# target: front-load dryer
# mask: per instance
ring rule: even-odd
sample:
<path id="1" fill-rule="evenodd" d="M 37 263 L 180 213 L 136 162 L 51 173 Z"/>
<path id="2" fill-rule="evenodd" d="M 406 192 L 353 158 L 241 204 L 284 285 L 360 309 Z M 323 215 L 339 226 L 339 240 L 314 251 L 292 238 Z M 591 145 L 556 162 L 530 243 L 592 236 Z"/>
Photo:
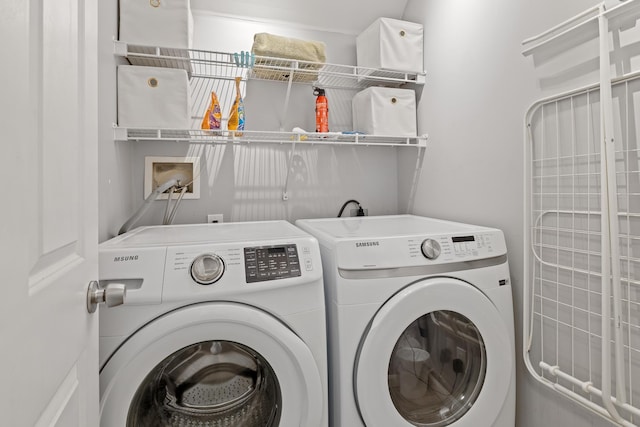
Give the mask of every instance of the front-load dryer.
<path id="1" fill-rule="evenodd" d="M 318 238 L 322 257 L 327 305 L 329 359 L 330 423 L 336 427 L 444 426 L 461 427 L 515 427 L 515 352 L 512 297 L 504 236 L 500 230 L 409 215 L 300 220 L 295 224 Z"/>
<path id="2" fill-rule="evenodd" d="M 123 283 L 127 289 L 124 306 L 100 309 L 100 414 L 102 427 L 145 426 L 219 426 L 274 427 L 327 426 L 327 398 L 325 316 L 321 263 L 317 240 L 285 221 L 142 227 L 100 244 L 100 286 Z"/>

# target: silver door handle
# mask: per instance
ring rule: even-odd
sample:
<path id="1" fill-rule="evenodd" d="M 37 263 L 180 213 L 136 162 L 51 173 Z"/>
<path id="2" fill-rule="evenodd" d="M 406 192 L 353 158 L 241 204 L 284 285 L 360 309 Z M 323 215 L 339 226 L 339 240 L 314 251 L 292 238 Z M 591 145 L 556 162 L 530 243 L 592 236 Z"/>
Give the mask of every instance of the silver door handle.
<path id="1" fill-rule="evenodd" d="M 87 294 L 87 309 L 89 313 L 93 313 L 96 311 L 98 304 L 105 303 L 107 307 L 112 307 L 124 304 L 126 293 L 126 288 L 124 284 L 113 283 L 109 284 L 104 288 L 99 288 L 97 281 L 91 281 L 89 284 Z"/>

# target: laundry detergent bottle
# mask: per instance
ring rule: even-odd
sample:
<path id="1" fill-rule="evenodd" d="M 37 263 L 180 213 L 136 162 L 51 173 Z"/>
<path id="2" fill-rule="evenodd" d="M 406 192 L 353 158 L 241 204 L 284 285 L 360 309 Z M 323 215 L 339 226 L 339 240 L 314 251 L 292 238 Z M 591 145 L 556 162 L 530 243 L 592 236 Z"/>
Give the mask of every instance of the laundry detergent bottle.
<path id="1" fill-rule="evenodd" d="M 316 95 L 315 109 L 316 117 L 316 132 L 329 132 L 329 115 L 328 102 L 327 98 L 325 94 L 325 90 L 320 88 L 314 88 L 314 95 Z"/>
<path id="2" fill-rule="evenodd" d="M 201 123 L 201 129 L 205 129 L 218 130 L 221 128 L 221 110 L 218 98 L 214 90 L 211 93 L 211 100 L 209 106 L 204 115 L 203 119 Z"/>
<path id="3" fill-rule="evenodd" d="M 241 92 L 240 87 L 241 77 L 235 77 L 236 97 L 232 106 L 230 113 L 227 127 L 229 131 L 235 131 L 235 136 L 242 136 L 245 124 L 245 114 L 243 100 L 241 96 Z"/>

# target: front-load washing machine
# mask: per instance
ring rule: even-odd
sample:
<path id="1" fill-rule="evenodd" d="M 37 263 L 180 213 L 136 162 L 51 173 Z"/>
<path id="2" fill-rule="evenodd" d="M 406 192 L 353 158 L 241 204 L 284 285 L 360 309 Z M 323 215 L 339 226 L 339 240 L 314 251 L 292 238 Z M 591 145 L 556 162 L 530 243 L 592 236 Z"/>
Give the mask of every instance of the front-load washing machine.
<path id="1" fill-rule="evenodd" d="M 124 305 L 100 310 L 100 414 L 102 427 L 145 426 L 211 426 L 276 427 L 327 426 L 327 405 L 325 314 L 321 262 L 316 239 L 285 221 L 142 227 L 99 245 L 100 285 L 125 284 L 127 291 Z"/>
<path id="2" fill-rule="evenodd" d="M 318 238 L 322 257 L 327 305 L 329 359 L 330 423 L 336 427 L 444 426 L 467 427 L 513 427 L 515 422 L 515 352 L 512 299 L 505 241 L 501 230 L 408 215 L 301 220 L 295 224 Z"/>

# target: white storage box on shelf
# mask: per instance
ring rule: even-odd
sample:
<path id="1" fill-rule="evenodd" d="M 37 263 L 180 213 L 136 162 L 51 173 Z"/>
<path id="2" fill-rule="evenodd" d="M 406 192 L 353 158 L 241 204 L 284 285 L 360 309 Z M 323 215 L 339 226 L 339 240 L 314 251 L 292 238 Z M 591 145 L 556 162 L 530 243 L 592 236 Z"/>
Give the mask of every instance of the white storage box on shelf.
<path id="1" fill-rule="evenodd" d="M 408 89 L 404 89 L 380 87 L 371 87 L 357 93 L 353 98 L 352 103 L 353 120 L 354 130 L 368 134 L 386 136 L 417 137 L 415 91 Z"/>
<path id="2" fill-rule="evenodd" d="M 191 49 L 193 37 L 193 19 L 190 6 L 190 0 L 119 0 L 119 39 L 132 45 L 155 46 L 180 49 Z"/>
<path id="3" fill-rule="evenodd" d="M 142 128 L 185 129 L 189 128 L 190 103 L 188 78 L 186 70 L 167 68 L 121 65 L 118 69 L 118 126 L 125 128 Z"/>
<path id="4" fill-rule="evenodd" d="M 356 38 L 357 59 L 357 67 L 375 68 L 414 73 L 422 73 L 424 68 L 423 53 L 423 26 L 416 23 L 388 18 L 380 18 L 375 21 Z M 364 75 L 371 70 L 359 70 Z"/>

